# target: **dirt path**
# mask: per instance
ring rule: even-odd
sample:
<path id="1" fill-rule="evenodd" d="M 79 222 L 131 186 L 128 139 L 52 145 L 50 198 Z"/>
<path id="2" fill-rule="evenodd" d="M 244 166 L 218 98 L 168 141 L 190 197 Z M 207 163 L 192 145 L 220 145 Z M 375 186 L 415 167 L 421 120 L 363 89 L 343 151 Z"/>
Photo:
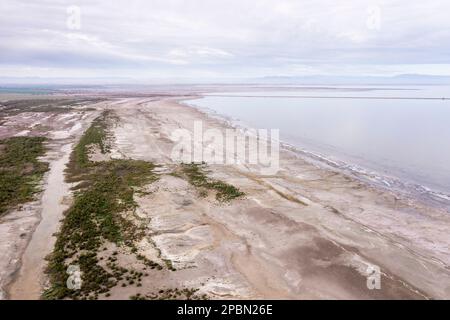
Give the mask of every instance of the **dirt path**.
<path id="1" fill-rule="evenodd" d="M 45 284 L 45 276 L 44 272 L 46 265 L 45 257 L 52 251 L 55 239 L 52 235 L 58 231 L 59 223 L 62 217 L 63 212 L 68 208 L 67 201 L 64 203 L 64 198 L 70 195 L 69 186 L 64 180 L 64 171 L 69 160 L 69 157 L 72 150 L 72 144 L 66 144 L 61 149 L 62 156 L 57 160 L 51 163 L 50 170 L 44 192 L 42 196 L 42 218 L 38 226 L 33 234 L 32 238 L 22 258 L 22 265 L 16 279 L 10 287 L 9 294 L 11 299 L 30 300 L 39 299 Z"/>

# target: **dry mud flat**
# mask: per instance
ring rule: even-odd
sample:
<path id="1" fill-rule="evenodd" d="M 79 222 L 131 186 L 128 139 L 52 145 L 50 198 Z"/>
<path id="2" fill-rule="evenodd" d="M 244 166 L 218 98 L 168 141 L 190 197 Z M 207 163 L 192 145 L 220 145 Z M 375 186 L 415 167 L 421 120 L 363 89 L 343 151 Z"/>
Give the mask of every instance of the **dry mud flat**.
<path id="1" fill-rule="evenodd" d="M 383 191 L 376 190 L 331 170 L 319 168 L 286 151 L 281 151 L 281 171 L 274 175 L 262 176 L 258 167 L 234 166 L 209 166 L 211 176 L 236 186 L 247 195 L 225 204 L 216 201 L 212 195 L 202 198 L 197 189 L 176 175 L 161 175 L 160 179 L 149 187 L 149 192 L 137 198 L 139 215 L 150 218 L 141 250 L 150 256 L 170 261 L 176 270 L 143 283 L 140 293 L 157 287 L 192 286 L 212 298 L 364 299 L 369 298 L 403 299 L 450 298 L 449 241 L 448 233 L 450 222 L 447 212 L 437 210 Z M 171 171 L 170 153 L 174 145 L 170 134 L 176 129 L 184 128 L 193 132 L 193 121 L 202 120 L 204 129 L 213 128 L 224 129 L 226 125 L 192 108 L 180 104 L 174 99 L 164 98 L 158 101 L 139 99 L 127 99 L 114 105 L 113 110 L 119 121 L 113 130 L 113 156 L 151 161 L 163 165 L 162 170 Z M 374 265 L 381 269 L 381 289 L 369 290 L 367 286 L 367 270 Z M 112 297 L 124 298 L 122 292 Z"/>
<path id="2" fill-rule="evenodd" d="M 74 113 L 80 117 L 71 124 L 60 128 L 62 121 L 53 121 L 54 152 L 49 152 L 51 169 L 46 178 L 40 202 L 26 205 L 21 217 L 16 219 L 17 212 L 12 212 L 0 223 L 4 260 L 10 264 L 0 267 L 0 271 L 9 274 L 16 269 L 21 258 L 23 263 L 9 292 L 12 298 L 38 298 L 45 286 L 43 257 L 48 254 L 55 240 L 51 235 L 59 227 L 56 220 L 72 202 L 68 201 L 62 206 L 55 206 L 63 197 L 72 195 L 60 176 L 70 149 L 100 110 L 109 110 L 114 120 L 108 126 L 109 149 L 105 154 L 91 147 L 90 160 L 99 163 L 116 159 L 128 159 L 154 163 L 157 180 L 141 187 L 134 194 L 135 209 L 132 218 L 141 222 L 143 235 L 135 244 L 132 255 L 127 248 L 109 244 L 95 254 L 100 260 L 123 267 L 134 272 L 107 292 L 92 297 L 103 299 L 156 298 L 177 298 L 181 288 L 193 289 L 198 297 L 229 299 L 255 298 L 276 299 L 399 299 L 450 298 L 449 245 L 450 220 L 447 213 L 386 192 L 374 189 L 334 171 L 318 167 L 286 150 L 281 151 L 279 172 L 270 176 L 262 175 L 259 166 L 231 165 L 208 165 L 205 169 L 209 177 L 239 188 L 245 195 L 226 201 L 218 201 L 214 190 L 206 192 L 180 173 L 180 165 L 171 161 L 171 153 L 175 144 L 170 135 L 178 128 L 193 131 L 194 121 L 202 121 L 204 130 L 211 128 L 226 129 L 225 124 L 194 109 L 180 104 L 174 97 L 121 99 L 97 104 L 97 111 Z M 367 285 L 367 272 L 369 266 L 378 266 L 381 272 L 381 289 L 368 290 Z M 38 211 L 42 209 L 42 219 L 22 259 L 20 255 L 39 219 Z M 152 261 L 152 268 L 144 268 L 136 277 L 137 269 L 142 267 L 142 261 Z M 21 133 L 31 126 L 24 124 L 20 126 Z M 16 122 L 25 120 L 19 116 Z"/>

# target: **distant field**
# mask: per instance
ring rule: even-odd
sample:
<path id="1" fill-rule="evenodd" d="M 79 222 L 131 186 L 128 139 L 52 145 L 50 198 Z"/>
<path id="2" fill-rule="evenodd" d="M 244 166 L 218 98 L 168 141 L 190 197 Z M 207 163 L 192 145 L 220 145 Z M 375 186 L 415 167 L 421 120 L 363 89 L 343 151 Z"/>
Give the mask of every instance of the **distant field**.
<path id="1" fill-rule="evenodd" d="M 0 94 L 4 93 L 13 94 L 26 94 L 39 95 L 55 93 L 58 91 L 52 89 L 34 88 L 10 88 L 0 87 Z"/>

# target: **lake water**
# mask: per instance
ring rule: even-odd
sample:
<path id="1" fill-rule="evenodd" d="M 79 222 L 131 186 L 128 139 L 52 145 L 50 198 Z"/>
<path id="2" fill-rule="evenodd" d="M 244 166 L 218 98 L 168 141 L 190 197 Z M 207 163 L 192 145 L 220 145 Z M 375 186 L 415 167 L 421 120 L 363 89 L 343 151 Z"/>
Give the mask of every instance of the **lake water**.
<path id="1" fill-rule="evenodd" d="M 383 176 L 410 184 L 423 186 L 423 191 L 428 188 L 440 192 L 443 199 L 450 194 L 450 100 L 443 100 L 450 97 L 450 87 L 441 86 L 389 87 L 385 86 L 377 87 L 370 86 L 346 87 L 311 87 L 305 88 L 292 86 L 287 88 L 255 88 L 245 91 L 207 94 L 204 98 L 190 101 L 190 104 L 230 117 L 237 123 L 254 128 L 280 128 L 280 139 L 299 148 L 313 152 L 334 160 L 340 161 L 376 172 Z"/>

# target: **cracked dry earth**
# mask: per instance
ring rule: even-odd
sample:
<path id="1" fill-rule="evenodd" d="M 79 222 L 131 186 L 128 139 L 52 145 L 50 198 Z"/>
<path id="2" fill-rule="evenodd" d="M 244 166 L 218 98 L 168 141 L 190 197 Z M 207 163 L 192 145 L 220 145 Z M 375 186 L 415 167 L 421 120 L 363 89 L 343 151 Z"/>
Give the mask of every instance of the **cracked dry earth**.
<path id="1" fill-rule="evenodd" d="M 149 218 L 145 237 L 139 245 L 139 251 L 155 261 L 170 261 L 176 271 L 164 270 L 161 276 L 145 278 L 140 292 L 161 287 L 193 287 L 212 298 L 323 299 L 403 299 L 450 298 L 449 241 L 448 234 L 450 223 L 447 213 L 370 187 L 330 169 L 319 168 L 285 150 L 281 152 L 280 171 L 273 176 L 262 176 L 258 167 L 238 165 L 227 166 L 209 165 L 210 175 L 238 187 L 247 195 L 226 204 L 217 202 L 212 194 L 202 198 L 196 189 L 182 178 L 168 174 L 175 164 L 170 161 L 170 154 L 175 142 L 171 140 L 171 134 L 175 129 L 184 128 L 192 132 L 194 120 L 202 120 L 204 128 L 225 128 L 225 124 L 179 102 L 173 98 L 156 99 L 124 99 L 107 108 L 113 110 L 118 120 L 112 131 L 113 137 L 112 157 L 145 160 L 160 164 L 160 180 L 146 187 L 147 192 L 137 197 L 138 215 Z M 367 272 L 370 265 L 377 265 L 381 271 L 381 290 L 367 289 Z M 123 293 L 113 292 L 111 298 L 124 298 Z"/>

